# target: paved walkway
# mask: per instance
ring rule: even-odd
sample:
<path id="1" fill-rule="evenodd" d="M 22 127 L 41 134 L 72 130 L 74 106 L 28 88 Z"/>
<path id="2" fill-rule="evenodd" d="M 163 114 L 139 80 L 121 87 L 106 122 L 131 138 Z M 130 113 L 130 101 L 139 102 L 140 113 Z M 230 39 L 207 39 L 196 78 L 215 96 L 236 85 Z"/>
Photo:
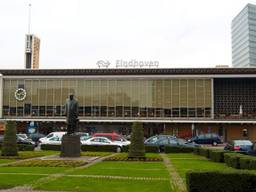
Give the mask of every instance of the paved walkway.
<path id="1" fill-rule="evenodd" d="M 184 192 L 188 191 L 186 189 L 186 187 L 182 179 L 172 164 L 168 156 L 167 155 L 162 153 L 161 156 L 163 159 L 165 165 L 170 175 L 170 184 L 172 188 L 175 191 Z"/>

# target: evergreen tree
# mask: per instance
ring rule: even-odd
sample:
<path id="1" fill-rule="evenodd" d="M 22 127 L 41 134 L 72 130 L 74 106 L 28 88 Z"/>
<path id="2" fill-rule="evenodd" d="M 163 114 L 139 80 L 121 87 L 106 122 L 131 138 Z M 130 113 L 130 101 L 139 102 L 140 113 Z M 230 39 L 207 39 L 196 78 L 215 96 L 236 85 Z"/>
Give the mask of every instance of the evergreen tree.
<path id="1" fill-rule="evenodd" d="M 131 141 L 131 143 L 129 147 L 129 156 L 130 158 L 134 158 L 139 157 L 137 158 L 145 157 L 145 152 L 144 139 L 144 135 L 143 124 L 139 122 L 134 122 L 132 126 Z"/>
<path id="2" fill-rule="evenodd" d="M 5 133 L 4 134 L 4 138 L 2 146 L 2 156 L 16 156 L 18 155 L 17 148 L 17 144 L 16 127 L 16 123 L 12 121 L 8 121 L 6 125 Z"/>

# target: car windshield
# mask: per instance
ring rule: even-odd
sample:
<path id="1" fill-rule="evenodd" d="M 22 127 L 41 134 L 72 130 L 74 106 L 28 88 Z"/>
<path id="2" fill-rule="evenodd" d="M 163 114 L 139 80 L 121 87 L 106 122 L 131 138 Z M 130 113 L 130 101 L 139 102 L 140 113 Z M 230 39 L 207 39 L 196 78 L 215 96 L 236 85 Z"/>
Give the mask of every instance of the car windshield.
<path id="1" fill-rule="evenodd" d="M 236 145 L 240 145 L 238 146 L 245 145 L 252 145 L 252 142 L 248 140 L 238 140 L 233 143 Z"/>
<path id="2" fill-rule="evenodd" d="M 145 141 L 148 143 L 154 143 L 158 141 L 158 138 L 156 136 L 154 137 L 149 138 Z"/>
<path id="3" fill-rule="evenodd" d="M 45 137 L 49 138 L 53 137 L 53 134 L 50 134 Z"/>

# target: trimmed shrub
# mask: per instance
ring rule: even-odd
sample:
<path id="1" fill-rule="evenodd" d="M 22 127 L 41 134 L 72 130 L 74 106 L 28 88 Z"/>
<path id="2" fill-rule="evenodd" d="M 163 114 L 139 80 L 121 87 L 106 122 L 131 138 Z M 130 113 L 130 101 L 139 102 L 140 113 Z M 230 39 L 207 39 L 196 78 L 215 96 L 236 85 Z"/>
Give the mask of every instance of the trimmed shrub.
<path id="1" fill-rule="evenodd" d="M 8 121 L 6 125 L 6 129 L 4 134 L 4 138 L 2 146 L 2 156 L 18 156 L 17 145 L 16 127 L 16 123 L 12 121 Z"/>
<path id="2" fill-rule="evenodd" d="M 124 146 L 122 148 L 122 152 L 128 152 L 129 150 L 129 145 Z"/>
<path id="3" fill-rule="evenodd" d="M 225 153 L 224 156 L 224 161 L 227 165 L 228 166 L 238 169 L 240 168 L 240 161 L 239 163 L 240 158 L 244 156 L 244 155 L 237 153 Z"/>
<path id="4" fill-rule="evenodd" d="M 214 161 L 215 162 L 224 162 L 224 154 L 228 152 L 224 150 L 209 150 L 209 156 L 210 160 Z"/>
<path id="5" fill-rule="evenodd" d="M 145 157 L 145 153 L 144 138 L 143 124 L 139 122 L 134 122 L 132 126 L 131 141 L 131 143 L 129 149 L 129 153 L 128 157 L 131 158 L 143 158 Z"/>
<path id="6" fill-rule="evenodd" d="M 21 151 L 34 151 L 35 146 L 33 145 L 32 145 L 18 144 L 18 150 Z"/>
<path id="7" fill-rule="evenodd" d="M 87 164 L 87 162 L 78 160 L 29 160 L 25 161 L 18 161 L 12 164 L 6 165 L 9 167 L 76 167 L 81 166 Z"/>
<path id="8" fill-rule="evenodd" d="M 200 148 L 199 147 L 195 147 L 193 150 L 193 153 L 197 155 L 200 155 Z"/>
<path id="9" fill-rule="evenodd" d="M 210 150 L 206 148 L 199 148 L 199 155 L 206 156 L 204 157 L 209 158 L 209 152 Z"/>
<path id="10" fill-rule="evenodd" d="M 61 149 L 61 145 L 46 144 L 41 144 L 41 150 L 47 150 L 60 151 Z"/>
<path id="11" fill-rule="evenodd" d="M 243 192 L 247 191 L 248 192 L 255 191 L 256 187 L 256 174 L 248 171 L 227 171 L 223 172 L 217 171 L 203 172 L 190 171 L 186 173 L 186 178 L 187 188 L 188 192 L 214 192 L 218 191 L 225 192 L 229 192 L 233 191 L 238 192 Z"/>
<path id="12" fill-rule="evenodd" d="M 159 147 L 154 145 L 145 145 L 145 151 L 149 153 L 159 153 Z"/>
<path id="13" fill-rule="evenodd" d="M 240 169 L 244 169 L 255 170 L 256 168 L 256 159 L 255 157 L 247 156 L 243 156 L 239 158 Z"/>
<path id="14" fill-rule="evenodd" d="M 117 152 L 118 148 L 121 148 L 115 145 L 81 145 L 81 150 L 84 151 L 88 151 L 103 152 Z"/>
<path id="15" fill-rule="evenodd" d="M 166 145 L 164 148 L 165 153 L 190 153 L 194 151 L 194 148 L 191 147 L 179 146 Z"/>

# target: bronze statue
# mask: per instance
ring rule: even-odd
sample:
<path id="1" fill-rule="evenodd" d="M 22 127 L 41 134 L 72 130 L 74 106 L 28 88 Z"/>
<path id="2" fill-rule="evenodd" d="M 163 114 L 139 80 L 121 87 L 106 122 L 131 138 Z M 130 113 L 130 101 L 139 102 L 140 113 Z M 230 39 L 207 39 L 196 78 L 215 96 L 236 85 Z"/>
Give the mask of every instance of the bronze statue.
<path id="1" fill-rule="evenodd" d="M 72 134 L 76 131 L 78 122 L 78 101 L 75 99 L 73 93 L 69 94 L 69 98 L 66 100 L 65 107 L 65 111 L 67 127 L 67 133 L 68 135 Z"/>

